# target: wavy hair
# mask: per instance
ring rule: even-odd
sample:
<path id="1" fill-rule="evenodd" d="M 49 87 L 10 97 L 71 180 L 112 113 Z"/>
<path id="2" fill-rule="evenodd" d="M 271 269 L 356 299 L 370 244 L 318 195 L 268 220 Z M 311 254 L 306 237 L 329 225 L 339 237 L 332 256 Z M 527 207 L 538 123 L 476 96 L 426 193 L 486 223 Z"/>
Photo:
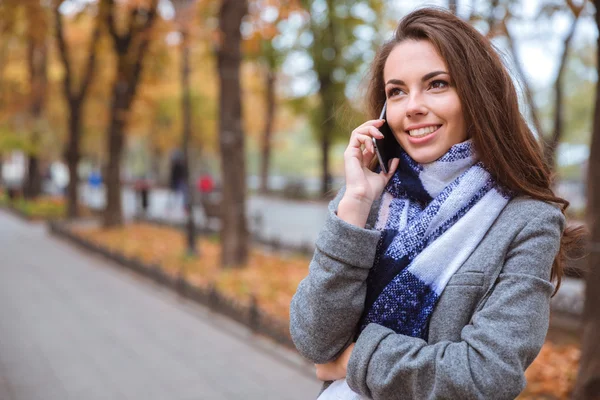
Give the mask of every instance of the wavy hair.
<path id="1" fill-rule="evenodd" d="M 377 118 L 385 100 L 385 86 L 383 72 L 387 58 L 393 49 L 400 43 L 407 40 L 424 40 L 430 42 L 445 61 L 456 87 L 460 99 L 469 137 L 473 140 L 474 145 L 480 159 L 498 183 L 515 193 L 559 205 L 564 214 L 570 202 L 555 195 L 552 189 L 553 176 L 543 157 L 542 148 L 527 124 L 519 109 L 517 92 L 507 69 L 490 41 L 469 24 L 446 10 L 428 7 L 411 12 L 401 20 L 392 38 L 380 48 L 371 66 L 367 92 L 367 106 L 370 117 Z M 564 273 L 564 264 L 567 254 L 579 247 L 584 231 L 582 227 L 567 226 L 562 236 L 560 249 L 553 263 L 550 280 L 556 281 L 555 294 L 559 287 Z"/>

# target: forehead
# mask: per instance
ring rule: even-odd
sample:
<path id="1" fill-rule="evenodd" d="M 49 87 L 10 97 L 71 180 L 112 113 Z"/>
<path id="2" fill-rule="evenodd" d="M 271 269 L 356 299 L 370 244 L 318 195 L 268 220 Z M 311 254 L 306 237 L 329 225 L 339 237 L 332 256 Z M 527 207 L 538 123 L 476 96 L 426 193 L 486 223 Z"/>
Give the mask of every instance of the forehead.
<path id="1" fill-rule="evenodd" d="M 384 68 L 384 81 L 391 79 L 400 79 L 406 81 L 410 79 L 421 79 L 422 76 L 430 72 L 439 70 L 448 71 L 445 61 L 437 52 L 433 45 L 429 41 L 423 40 L 416 41 L 414 40 L 405 40 L 394 47 L 387 59 Z"/>

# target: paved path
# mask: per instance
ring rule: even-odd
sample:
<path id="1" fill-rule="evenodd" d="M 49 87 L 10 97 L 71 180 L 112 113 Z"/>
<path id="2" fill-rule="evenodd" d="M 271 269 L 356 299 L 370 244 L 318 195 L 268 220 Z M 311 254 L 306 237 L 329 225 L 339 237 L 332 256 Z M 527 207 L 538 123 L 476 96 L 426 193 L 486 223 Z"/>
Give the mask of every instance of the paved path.
<path id="1" fill-rule="evenodd" d="M 0 246 L 3 256 L 0 272 L 0 400 L 111 400 L 274 399 L 309 399 L 315 397 L 320 384 L 311 375 L 310 368 L 295 354 L 254 336 L 249 331 L 194 304 L 180 300 L 173 294 L 97 258 L 87 255 L 48 235 L 43 225 L 29 225 L 0 211 Z"/>

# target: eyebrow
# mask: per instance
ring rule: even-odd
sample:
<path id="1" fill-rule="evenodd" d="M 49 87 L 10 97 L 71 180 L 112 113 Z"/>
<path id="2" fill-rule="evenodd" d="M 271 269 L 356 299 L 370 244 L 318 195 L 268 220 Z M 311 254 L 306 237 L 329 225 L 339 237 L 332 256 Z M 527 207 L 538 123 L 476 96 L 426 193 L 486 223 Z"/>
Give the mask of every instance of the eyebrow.
<path id="1" fill-rule="evenodd" d="M 443 71 L 434 71 L 429 73 L 428 73 L 421 78 L 421 81 L 424 82 L 438 75 L 442 74 L 446 74 L 450 75 L 447 72 Z M 405 82 L 401 80 L 395 79 L 391 79 L 386 82 L 386 85 L 391 84 L 403 85 L 406 86 Z"/>

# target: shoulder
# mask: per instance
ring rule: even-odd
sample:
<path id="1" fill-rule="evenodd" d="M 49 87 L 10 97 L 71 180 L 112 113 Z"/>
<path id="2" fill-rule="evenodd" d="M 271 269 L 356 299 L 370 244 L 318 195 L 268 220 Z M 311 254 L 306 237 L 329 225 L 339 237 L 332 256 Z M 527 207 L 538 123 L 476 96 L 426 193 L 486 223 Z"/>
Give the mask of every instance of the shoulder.
<path id="1" fill-rule="evenodd" d="M 562 234 L 565 224 L 565 218 L 559 206 L 554 204 L 524 196 L 518 196 L 509 201 L 499 218 L 510 221 L 513 225 L 517 225 L 522 229 L 540 229 L 544 230 L 553 227 Z"/>
<path id="2" fill-rule="evenodd" d="M 545 280 L 549 280 L 551 267 L 561 245 L 561 239 L 565 225 L 565 219 L 558 205 L 525 197 L 518 197 L 511 200 L 507 205 L 501 216 L 504 226 L 512 226 L 512 238 L 509 242 L 503 272 L 508 273 L 518 273 L 536 276 Z"/>

